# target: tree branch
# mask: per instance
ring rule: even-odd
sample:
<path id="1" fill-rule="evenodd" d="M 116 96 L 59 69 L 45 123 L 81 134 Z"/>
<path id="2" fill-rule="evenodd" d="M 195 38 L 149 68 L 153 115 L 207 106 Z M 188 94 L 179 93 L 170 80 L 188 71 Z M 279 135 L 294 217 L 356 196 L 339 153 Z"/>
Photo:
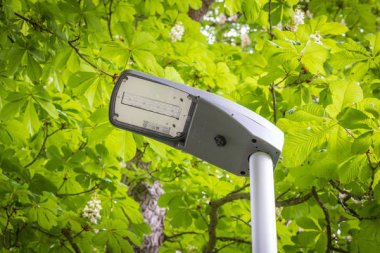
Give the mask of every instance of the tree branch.
<path id="1" fill-rule="evenodd" d="M 240 199 L 248 199 L 250 198 L 250 194 L 245 192 L 240 192 L 238 193 L 228 194 L 228 195 L 220 199 L 213 201 L 209 202 L 210 208 L 210 222 L 208 227 L 208 231 L 209 239 L 208 244 L 204 252 L 207 253 L 212 253 L 216 245 L 217 238 L 216 235 L 216 227 L 218 223 L 218 209 L 223 205 L 229 202 L 231 202 Z"/>
<path id="2" fill-rule="evenodd" d="M 376 165 L 373 165 L 370 154 L 370 150 L 367 150 L 366 155 L 368 164 L 371 170 L 371 179 L 370 183 L 368 187 L 367 194 L 370 198 L 373 197 L 373 185 L 375 177 L 375 175 L 376 171 L 380 164 L 380 160 Z"/>
<path id="3" fill-rule="evenodd" d="M 52 31 L 40 24 L 35 21 L 34 21 L 31 19 L 25 17 L 16 12 L 14 14 L 21 19 L 32 25 L 34 29 L 46 32 L 52 35 L 54 35 L 56 36 Z"/>
<path id="4" fill-rule="evenodd" d="M 209 202 L 210 208 L 210 222 L 208 226 L 209 241 L 207 247 L 204 252 L 209 253 L 213 252 L 216 245 L 216 239 L 217 241 L 216 232 L 216 227 L 218 223 L 218 210 L 221 206 L 225 204 L 236 200 L 243 199 L 250 200 L 250 192 L 237 192 L 235 193 L 233 192 L 220 199 L 213 201 Z M 286 200 L 280 201 L 276 201 L 276 206 L 279 207 L 297 205 L 307 201 L 314 195 L 310 192 L 300 197 L 291 198 Z M 248 186 L 245 185 L 244 188 Z"/>
<path id="5" fill-rule="evenodd" d="M 250 185 L 249 183 L 242 186 L 242 187 L 236 190 L 235 190 L 228 194 L 229 195 L 231 195 L 242 191 L 246 188 L 251 186 Z"/>
<path id="6" fill-rule="evenodd" d="M 268 16 L 269 30 L 270 40 L 272 41 L 274 38 L 273 30 L 272 26 L 271 15 L 271 2 L 273 1 L 269 0 L 268 5 Z"/>
<path id="7" fill-rule="evenodd" d="M 195 21 L 199 22 L 203 19 L 204 15 L 208 12 L 211 6 L 215 1 L 216 0 L 202 0 L 202 5 L 200 9 L 196 10 L 195 10 L 191 8 L 190 9 L 188 12 L 189 17 Z"/>
<path id="8" fill-rule="evenodd" d="M 100 188 L 100 186 L 101 185 L 97 184 L 96 185 L 89 189 L 81 192 L 75 193 L 68 193 L 62 194 L 56 193 L 55 195 L 58 197 L 76 196 L 79 195 L 92 192 L 95 191 L 95 190 Z"/>
<path id="9" fill-rule="evenodd" d="M 112 10 L 113 0 L 110 0 L 108 15 L 107 23 L 108 27 L 109 34 L 110 36 L 110 38 L 113 42 L 113 36 L 111 26 L 112 14 Z"/>
<path id="10" fill-rule="evenodd" d="M 270 87 L 270 91 L 272 96 L 272 100 L 273 114 L 273 120 L 276 125 L 277 119 L 277 101 L 275 91 L 275 86 L 273 82 Z"/>
<path id="11" fill-rule="evenodd" d="M 355 200 L 356 201 L 360 201 L 360 203 L 368 197 L 367 193 L 364 193 L 366 194 L 360 196 L 356 196 L 349 192 L 345 190 L 340 188 L 338 184 L 332 180 L 329 180 L 330 184 L 334 187 L 333 188 L 339 192 L 338 197 L 338 202 L 345 212 L 350 215 L 358 219 L 359 220 L 368 220 L 379 219 L 379 217 L 373 216 L 367 217 L 363 217 L 358 214 L 355 210 L 348 206 L 348 205 L 347 201 L 351 199 Z"/>
<path id="12" fill-rule="evenodd" d="M 298 197 L 290 198 L 282 201 L 276 200 L 276 207 L 283 207 L 297 205 L 307 201 L 308 200 L 313 196 L 313 193 L 311 192 L 308 193 L 302 196 Z"/>
<path id="13" fill-rule="evenodd" d="M 53 234 L 43 230 L 39 227 L 35 226 L 32 226 L 30 227 L 50 237 L 55 238 L 60 238 L 60 236 L 58 235 Z"/>
<path id="14" fill-rule="evenodd" d="M 49 123 L 47 122 L 45 122 L 44 125 L 45 126 L 44 131 L 44 137 L 43 142 L 40 148 L 38 153 L 37 154 L 33 159 L 33 160 L 24 166 L 24 168 L 27 168 L 34 164 L 42 154 L 46 147 L 46 143 L 49 137 L 50 137 L 55 134 L 59 131 L 63 130 L 65 127 L 63 123 L 60 128 L 56 130 L 49 134 L 48 131 L 48 127 Z"/>
<path id="15" fill-rule="evenodd" d="M 31 19 L 25 17 L 20 14 L 15 12 L 15 15 L 21 19 L 32 25 L 36 30 L 40 30 L 41 31 L 46 32 L 58 38 L 68 44 L 76 53 L 80 58 L 96 70 L 101 73 L 112 78 L 114 82 L 118 78 L 117 74 L 113 75 L 101 69 L 87 59 L 79 50 L 73 43 L 80 38 L 77 38 L 73 40 L 67 40 L 61 37 L 56 34 L 51 30 L 35 21 Z"/>
<path id="16" fill-rule="evenodd" d="M 74 249 L 75 253 L 81 253 L 81 251 L 79 247 L 74 241 L 72 236 L 71 233 L 70 229 L 65 229 L 65 228 L 61 230 L 62 234 L 66 237 L 72 248 Z"/>
<path id="17" fill-rule="evenodd" d="M 174 242 L 173 241 L 172 239 L 185 235 L 189 235 L 189 234 L 193 235 L 197 235 L 200 233 L 196 232 L 180 232 L 182 233 L 175 234 L 170 236 L 164 235 L 164 241 Z"/>
<path id="18" fill-rule="evenodd" d="M 332 237 L 331 226 L 330 215 L 329 215 L 327 207 L 325 205 L 318 195 L 318 194 L 315 187 L 313 185 L 312 189 L 312 193 L 314 198 L 315 199 L 322 210 L 324 214 L 325 218 L 326 226 L 327 246 L 326 253 L 329 253 L 332 247 Z"/>
<path id="19" fill-rule="evenodd" d="M 332 244 L 333 239 L 332 236 L 331 221 L 330 216 L 328 210 L 326 206 L 320 197 L 319 197 L 317 192 L 315 186 L 313 186 L 311 191 L 314 198 L 315 199 L 322 210 L 324 214 L 325 218 L 326 225 L 326 229 L 327 243 L 326 253 L 330 253 L 331 251 L 346 252 L 345 250 L 335 247 Z"/>
<path id="20" fill-rule="evenodd" d="M 231 216 L 231 218 L 235 219 L 242 222 L 243 223 L 249 227 L 251 227 L 251 225 L 249 224 L 250 223 L 237 216 Z"/>
<path id="21" fill-rule="evenodd" d="M 217 240 L 224 241 L 224 242 L 227 241 L 232 241 L 236 243 L 240 243 L 247 244 L 251 245 L 251 241 L 247 241 L 241 238 L 227 237 L 217 237 Z"/>
<path id="22" fill-rule="evenodd" d="M 112 78 L 114 82 L 117 78 L 117 75 L 115 74 L 113 75 L 103 70 L 98 67 L 93 63 L 88 60 L 79 50 L 73 43 L 74 43 L 74 40 L 71 40 L 67 41 L 68 45 L 73 49 L 80 58 L 96 70 L 103 74 L 108 76 Z"/>

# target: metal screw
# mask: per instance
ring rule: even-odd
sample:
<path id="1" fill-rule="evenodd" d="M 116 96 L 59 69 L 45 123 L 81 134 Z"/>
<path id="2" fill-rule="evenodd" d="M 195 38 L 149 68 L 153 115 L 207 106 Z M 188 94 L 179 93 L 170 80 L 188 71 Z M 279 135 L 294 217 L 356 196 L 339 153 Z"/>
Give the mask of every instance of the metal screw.
<path id="1" fill-rule="evenodd" d="M 225 137 L 221 135 L 217 135 L 214 139 L 216 143 L 216 145 L 222 147 L 220 146 L 224 146 L 226 145 L 226 141 Z"/>

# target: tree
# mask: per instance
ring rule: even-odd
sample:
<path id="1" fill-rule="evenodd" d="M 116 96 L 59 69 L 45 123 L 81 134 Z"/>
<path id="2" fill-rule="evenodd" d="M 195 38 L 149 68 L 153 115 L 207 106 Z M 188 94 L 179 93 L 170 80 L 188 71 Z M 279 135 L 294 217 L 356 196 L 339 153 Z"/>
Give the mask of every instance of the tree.
<path id="1" fill-rule="evenodd" d="M 196 0 L 5 0 L 0 3 L 0 226 L 0 247 L 2 252 L 181 252 L 250 252 L 250 236 L 249 183 L 247 178 L 234 176 L 211 165 L 152 140 L 114 128 L 108 121 L 108 103 L 113 84 L 122 70 L 135 69 L 222 95 L 255 111 L 278 125 L 286 133 L 283 154 L 275 172 L 278 244 L 279 252 L 376 252 L 380 245 L 380 36 L 380 1 L 304 0 L 228 0 L 224 1 Z"/>

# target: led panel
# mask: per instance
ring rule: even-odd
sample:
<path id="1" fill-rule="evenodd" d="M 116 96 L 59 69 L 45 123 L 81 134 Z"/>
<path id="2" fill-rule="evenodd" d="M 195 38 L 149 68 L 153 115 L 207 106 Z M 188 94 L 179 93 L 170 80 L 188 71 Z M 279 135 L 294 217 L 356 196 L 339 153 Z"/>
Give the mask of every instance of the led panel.
<path id="1" fill-rule="evenodd" d="M 115 109 L 113 119 L 114 120 L 131 127 L 162 135 L 171 138 L 177 138 L 182 136 L 186 131 L 190 117 L 189 116 L 192 105 L 192 99 L 187 93 L 169 86 L 148 80 L 139 78 L 132 76 L 128 76 L 122 80 L 116 96 L 115 105 Z"/>

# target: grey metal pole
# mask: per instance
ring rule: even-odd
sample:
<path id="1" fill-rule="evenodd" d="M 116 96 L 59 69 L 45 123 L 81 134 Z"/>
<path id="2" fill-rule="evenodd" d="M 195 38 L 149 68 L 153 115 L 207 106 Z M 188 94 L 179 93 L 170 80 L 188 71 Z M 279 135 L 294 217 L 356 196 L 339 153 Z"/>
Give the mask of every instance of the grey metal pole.
<path id="1" fill-rule="evenodd" d="M 277 253 L 277 248 L 276 222 L 275 209 L 275 197 L 274 190 L 273 167 L 273 162 L 271 157 L 267 153 L 261 152 L 253 153 L 249 158 L 251 201 L 251 216 L 252 238 L 252 253 Z"/>

